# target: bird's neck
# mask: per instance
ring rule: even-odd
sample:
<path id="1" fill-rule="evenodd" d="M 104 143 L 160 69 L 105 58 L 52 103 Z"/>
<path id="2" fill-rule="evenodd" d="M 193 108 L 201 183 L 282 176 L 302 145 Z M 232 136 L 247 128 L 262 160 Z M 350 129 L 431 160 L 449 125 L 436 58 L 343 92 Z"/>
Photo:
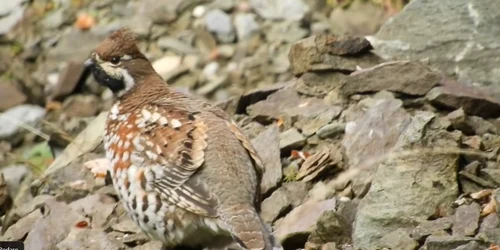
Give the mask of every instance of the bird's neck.
<path id="1" fill-rule="evenodd" d="M 122 96 L 118 98 L 122 106 L 126 106 L 135 107 L 142 106 L 149 103 L 156 101 L 169 95 L 172 91 L 165 81 L 156 73 L 137 79 L 133 88 L 126 93 Z"/>

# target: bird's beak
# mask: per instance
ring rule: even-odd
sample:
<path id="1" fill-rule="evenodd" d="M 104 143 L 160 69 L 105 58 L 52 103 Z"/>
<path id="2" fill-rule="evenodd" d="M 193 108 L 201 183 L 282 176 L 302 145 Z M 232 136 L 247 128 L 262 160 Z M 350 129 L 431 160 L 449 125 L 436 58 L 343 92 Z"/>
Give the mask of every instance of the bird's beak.
<path id="1" fill-rule="evenodd" d="M 87 68 L 95 64 L 95 62 L 93 58 L 90 58 L 86 60 L 83 65 L 84 65 L 85 68 Z"/>

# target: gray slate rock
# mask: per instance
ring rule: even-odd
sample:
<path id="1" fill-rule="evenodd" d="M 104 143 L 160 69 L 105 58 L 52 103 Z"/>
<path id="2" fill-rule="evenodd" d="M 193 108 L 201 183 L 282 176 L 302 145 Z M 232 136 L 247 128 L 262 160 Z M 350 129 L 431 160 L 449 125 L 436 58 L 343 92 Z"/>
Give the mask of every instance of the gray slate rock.
<path id="1" fill-rule="evenodd" d="M 161 249 L 162 245 L 163 244 L 159 241 L 151 241 L 142 245 L 134 247 L 133 250 L 146 250 L 157 249 Z"/>
<path id="2" fill-rule="evenodd" d="M 390 249 L 409 250 L 414 250 L 418 246 L 418 242 L 417 241 L 410 237 L 409 233 L 405 230 L 401 229 L 398 229 L 384 236 L 381 240 L 381 245 Z"/>
<path id="3" fill-rule="evenodd" d="M 0 8 L 0 16 L 4 16 L 16 10 L 25 0 L 11 0 L 13 1 L 8 1 L 3 3 Z"/>
<path id="4" fill-rule="evenodd" d="M 468 117 L 466 115 L 463 109 L 461 108 L 449 113 L 446 117 L 450 122 L 452 127 L 461 131 L 468 135 L 474 134 L 474 128 L 471 127 L 466 121 Z"/>
<path id="5" fill-rule="evenodd" d="M 441 1 L 423 0 L 412 1 L 396 16 L 384 24 L 375 36 L 369 39 L 378 54 L 385 58 L 398 59 L 419 59 L 428 58 L 432 65 L 450 75 L 457 75 L 461 81 L 472 83 L 493 84 L 497 87 L 500 83 L 500 72 L 496 69 L 500 62 L 500 40 L 500 14 L 497 0 L 486 0 L 478 2 L 473 0 L 445 0 Z"/>
<path id="6" fill-rule="evenodd" d="M 88 95 L 77 94 L 70 96 L 64 100 L 62 108 L 66 114 L 70 117 L 94 117 L 98 112 L 100 108 L 100 100 L 97 96 L 93 95 Z"/>
<path id="7" fill-rule="evenodd" d="M 299 93 L 311 96 L 316 96 L 320 98 L 327 96 L 330 92 L 334 91 L 338 91 L 342 85 L 346 80 L 349 76 L 339 72 L 307 72 L 302 75 L 297 81 L 296 85 L 296 89 Z"/>
<path id="8" fill-rule="evenodd" d="M 337 203 L 335 199 L 328 199 L 330 200 L 316 201 L 311 200 L 306 202 L 293 210 L 285 216 L 285 217 L 278 225 L 274 232 L 275 237 L 280 241 L 282 245 L 286 245 L 286 241 L 291 240 L 303 239 L 304 243 L 307 236 L 313 232 L 316 224 L 321 215 L 326 211 L 334 211 Z"/>
<path id="9" fill-rule="evenodd" d="M 121 222 L 111 226 L 112 229 L 119 232 L 126 233 L 130 233 L 137 234 L 141 233 L 141 228 L 130 218 L 126 218 L 125 220 L 121 221 Z"/>
<path id="10" fill-rule="evenodd" d="M 197 53 L 197 50 L 190 45 L 177 39 L 170 37 L 163 37 L 159 39 L 158 38 L 157 44 L 159 48 L 175 51 L 173 52 L 184 54 L 192 54 Z"/>
<path id="11" fill-rule="evenodd" d="M 454 221 L 452 230 L 454 235 L 461 236 L 473 236 L 479 225 L 479 219 L 481 211 L 481 206 L 475 202 L 468 205 L 464 205 L 459 207 L 456 211 L 454 217 Z"/>
<path id="12" fill-rule="evenodd" d="M 43 19 L 42 24 L 45 29 L 59 29 L 61 25 L 65 22 L 65 18 L 64 13 L 65 15 L 65 11 L 63 8 L 59 8 L 61 9 L 58 9 L 49 14 Z"/>
<path id="13" fill-rule="evenodd" d="M 70 207 L 75 210 L 79 211 L 92 218 L 92 228 L 104 228 L 106 224 L 109 220 L 109 218 L 114 211 L 117 204 L 112 197 L 104 194 L 94 194 L 83 198 L 70 203 Z"/>
<path id="14" fill-rule="evenodd" d="M 227 12 L 231 11 L 232 9 L 237 7 L 237 0 L 216 0 L 212 2 L 207 5 L 212 8 L 217 8 Z"/>
<path id="15" fill-rule="evenodd" d="M 282 118 L 286 121 L 296 120 L 294 126 L 303 130 L 304 135 L 309 136 L 313 134 L 321 127 L 327 124 L 340 115 L 343 108 L 339 105 L 329 105 L 326 101 L 316 98 L 305 98 L 300 96 L 294 88 L 284 88 L 268 96 L 266 100 L 256 103 L 247 107 L 248 114 L 255 120 L 263 121 L 276 120 Z"/>
<path id="16" fill-rule="evenodd" d="M 12 166 L 3 167 L 0 172 L 4 175 L 5 181 L 8 187 L 10 195 L 16 195 L 22 182 L 26 176 L 30 173 L 28 167 L 24 165 L 10 165 Z"/>
<path id="17" fill-rule="evenodd" d="M 57 81 L 55 85 L 50 87 L 47 92 L 48 92 L 48 100 L 62 99 L 73 92 L 77 86 L 80 81 L 80 79 L 85 70 L 83 63 L 85 61 L 70 61 L 59 71 L 59 76 Z"/>
<path id="18" fill-rule="evenodd" d="M 448 250 L 463 246 L 475 241 L 476 239 L 469 237 L 447 236 L 429 236 L 426 240 L 424 245 L 425 249 L 430 250 Z"/>
<path id="19" fill-rule="evenodd" d="M 329 124 L 328 124 L 321 127 L 316 133 L 320 139 L 324 139 L 329 137 L 333 137 L 344 132 L 345 130 L 345 125 L 344 123 L 334 122 Z"/>
<path id="20" fill-rule="evenodd" d="M 279 90 L 267 96 L 266 100 L 258 102 L 247 107 L 246 110 L 249 115 L 256 120 L 263 120 L 278 119 L 285 110 L 297 107 L 304 102 L 293 88 L 289 87 Z"/>
<path id="21" fill-rule="evenodd" d="M 488 249 L 490 246 L 488 244 L 477 242 L 479 241 L 472 241 L 464 245 L 455 248 L 452 250 L 481 250 Z"/>
<path id="22" fill-rule="evenodd" d="M 287 151 L 291 149 L 298 148 L 306 144 L 306 139 L 297 129 L 293 128 L 290 129 L 280 134 L 279 138 L 279 142 L 281 150 L 283 151 Z"/>
<path id="23" fill-rule="evenodd" d="M 60 181 L 63 183 L 77 180 L 79 179 L 73 179 L 79 177 L 83 179 L 83 176 L 77 176 L 75 173 L 71 174 L 71 170 L 65 170 L 66 167 L 70 166 L 74 166 L 77 161 L 91 160 L 85 157 L 80 157 L 86 154 L 97 151 L 97 149 L 102 149 L 103 133 L 95 133 L 95 131 L 104 131 L 107 117 L 107 112 L 102 112 L 88 124 L 86 128 L 65 148 L 61 155 L 56 158 L 43 174 L 42 178 L 46 177 L 51 178 L 50 176 L 56 176 L 52 178 L 58 182 Z M 81 166 L 76 166 L 78 174 L 80 171 L 85 176 L 92 176 L 90 172 L 82 169 Z M 87 159 L 80 159 L 85 158 Z"/>
<path id="24" fill-rule="evenodd" d="M 355 248 L 366 249 L 379 245 L 381 237 L 399 228 L 410 229 L 414 227 L 436 213 L 438 207 L 442 214 L 450 214 L 452 204 L 458 196 L 457 172 L 458 164 L 458 155 L 427 155 L 415 154 L 402 157 L 395 157 L 385 160 L 379 165 L 369 190 L 358 207 L 353 236 L 353 241 Z M 434 120 L 435 114 L 428 112 L 420 111 L 413 116 L 410 123 L 403 130 L 394 147 L 397 152 L 414 147 L 458 148 L 457 136 L 438 127 L 438 121 Z"/>
<path id="25" fill-rule="evenodd" d="M 252 34 L 256 33 L 259 29 L 259 25 L 255 20 L 255 14 L 249 13 L 237 13 L 234 17 L 234 24 L 237 34 L 239 42 L 248 39 Z"/>
<path id="26" fill-rule="evenodd" d="M 223 11 L 218 9 L 213 9 L 206 13 L 204 17 L 206 26 L 208 31 L 215 33 L 218 39 L 223 42 L 229 42 L 233 41 L 235 37 L 234 30 L 231 20 L 231 17 Z"/>
<path id="27" fill-rule="evenodd" d="M 500 225 L 500 219 L 496 213 L 492 213 L 483 218 L 480 227 L 479 232 L 484 232 L 491 229 L 498 228 Z"/>
<path id="28" fill-rule="evenodd" d="M 500 100 L 495 99 L 483 90 L 474 87 L 470 87 L 450 80 L 445 80 L 440 87 L 436 87 L 429 91 L 426 97 L 434 106 L 455 109 L 463 108 L 464 112 L 469 115 L 479 116 L 485 118 L 495 118 L 500 116 Z"/>
<path id="29" fill-rule="evenodd" d="M 295 127 L 302 130 L 302 134 L 309 137 L 315 133 L 320 129 L 325 126 L 333 120 L 338 117 L 343 109 L 340 105 L 329 105 L 319 99 L 315 99 L 311 98 L 307 106 L 301 106 L 289 109 L 285 111 L 285 114 L 293 119 L 296 118 Z M 341 130 L 338 127 L 337 130 Z M 341 127 L 342 125 L 337 126 Z M 329 131 L 322 131 L 325 132 Z"/>
<path id="30" fill-rule="evenodd" d="M 477 135 L 481 136 L 487 133 L 496 134 L 498 134 L 498 130 L 497 127 L 488 121 L 487 121 L 481 117 L 475 116 L 470 116 L 467 120 L 467 122 L 470 126 L 474 128 L 474 133 Z"/>
<path id="31" fill-rule="evenodd" d="M 78 222 L 86 220 L 84 216 L 72 209 L 66 204 L 61 202 L 51 201 L 44 204 L 44 216 L 38 219 L 33 226 L 24 242 L 26 249 L 32 249 L 49 250 L 56 249 L 57 244 L 66 238 L 72 227 Z"/>
<path id="32" fill-rule="evenodd" d="M 285 183 L 262 202 L 261 207 L 261 215 L 265 223 L 271 223 L 275 221 L 278 217 L 280 215 L 287 210 L 292 209 L 300 205 L 307 195 L 307 187 L 305 182 L 289 182 Z"/>
<path id="33" fill-rule="evenodd" d="M 278 83 L 249 91 L 240 96 L 236 96 L 229 99 L 229 100 L 218 102 L 215 105 L 219 107 L 231 115 L 243 113 L 247 112 L 247 107 L 258 102 L 266 99 L 270 95 L 286 87 L 288 87 L 294 84 L 292 80 L 291 82 Z"/>
<path id="34" fill-rule="evenodd" d="M 0 35 L 3 35 L 7 33 L 22 19 L 26 5 L 24 4 L 25 0 L 11 0 L 7 1 L 3 1 L 0 7 Z"/>
<path id="35" fill-rule="evenodd" d="M 362 195 L 366 192 L 366 188 L 376 170 L 376 165 L 363 165 L 370 164 L 372 160 L 390 152 L 394 147 L 401 134 L 402 129 L 407 126 L 410 121 L 410 116 L 402 107 L 402 101 L 394 99 L 378 99 L 372 107 L 368 109 L 364 115 L 353 121 L 348 121 L 345 131 L 345 135 L 342 141 L 342 145 L 345 149 L 345 152 L 348 159 L 348 163 L 351 168 L 364 168 L 353 180 L 353 190 L 356 195 Z"/>
<path id="36" fill-rule="evenodd" d="M 2 100 L 0 103 L 0 112 L 2 112 L 8 109 L 26 102 L 27 100 L 27 96 L 19 89 L 11 84 L 2 82 L 1 84 L 0 82 L 0 100 Z"/>
<path id="37" fill-rule="evenodd" d="M 89 52 L 95 49 L 101 41 L 102 42 L 108 35 L 112 31 L 121 27 L 119 25 L 111 26 L 99 26 L 93 27 L 91 31 L 81 31 L 75 28 L 66 29 L 58 34 L 60 37 L 55 47 L 48 50 L 47 51 L 46 61 L 41 66 L 48 70 L 52 70 L 57 68 L 61 62 L 65 62 L 69 61 L 76 62 L 83 62 L 89 57 Z"/>
<path id="38" fill-rule="evenodd" d="M 281 20 L 285 19 L 288 20 L 299 21 L 303 19 L 306 14 L 311 8 L 301 0 L 277 0 L 273 1 L 263 0 L 250 0 L 249 3 L 254 10 L 255 10 L 257 14 L 266 19 L 277 20 Z"/>
<path id="39" fill-rule="evenodd" d="M 351 72 L 355 71 L 358 67 L 365 68 L 374 66 L 383 62 L 379 57 L 369 52 L 372 48 L 368 41 L 363 38 L 359 37 L 344 36 L 340 37 L 329 35 L 314 35 L 298 41 L 292 45 L 288 54 L 290 65 L 292 72 L 296 77 L 308 72 L 340 71 L 344 72 L 346 71 Z"/>
<path id="40" fill-rule="evenodd" d="M 39 106 L 28 104 L 24 104 L 11 108 L 0 114 L 0 122 L 3 126 L 0 126 L 0 139 L 8 139 L 14 136 L 19 132 L 20 132 L 24 129 L 19 124 L 19 122 L 23 123 L 29 126 L 34 126 L 44 117 L 46 113 L 45 109 Z"/>
<path id="41" fill-rule="evenodd" d="M 429 68 L 421 63 L 416 61 L 395 61 L 393 62 L 383 63 L 373 67 L 356 71 L 351 74 L 346 80 L 345 84 L 341 87 L 341 93 L 349 96 L 353 94 L 378 92 L 384 90 L 415 96 L 423 96 L 440 82 L 441 78 L 442 78 L 438 72 L 434 72 Z"/>
<path id="42" fill-rule="evenodd" d="M 57 250 L 123 250 L 127 249 L 127 246 L 108 234 L 102 229 L 93 229 L 87 229 L 81 230 L 75 229 L 69 234 L 67 238 L 60 242 L 57 246 Z"/>
<path id="43" fill-rule="evenodd" d="M 251 140 L 251 144 L 252 143 L 257 153 L 261 158 L 263 162 L 265 169 L 261 182 L 261 193 L 265 194 L 276 187 L 280 182 L 282 178 L 282 169 L 280 157 L 279 132 L 279 128 L 274 124 L 272 124 L 255 138 Z"/>
<path id="44" fill-rule="evenodd" d="M 290 202 L 286 193 L 282 191 L 278 190 L 273 192 L 271 196 L 262 201 L 261 208 L 261 216 L 264 222 L 271 224 L 277 219 L 279 215 L 284 213 L 285 211 L 290 209 Z"/>
<path id="45" fill-rule="evenodd" d="M 480 172 L 490 179 L 492 181 L 499 185 L 500 185 L 500 169 L 492 168 L 483 168 L 485 169 L 481 169 Z"/>
<path id="46" fill-rule="evenodd" d="M 319 244 L 329 242 L 334 242 L 339 245 L 350 243 L 351 227 L 348 223 L 347 219 L 343 217 L 335 211 L 330 210 L 322 213 L 318 220 L 316 224 L 316 228 L 311 234 L 308 238 L 308 243 Z"/>
<path id="47" fill-rule="evenodd" d="M 6 231 L 0 238 L 3 240 L 8 241 L 19 241 L 24 239 L 34 225 L 42 216 L 42 214 L 39 209 L 37 209 L 32 212 L 18 220 L 15 224 L 11 225 Z"/>
<path id="48" fill-rule="evenodd" d="M 284 43 L 290 43 L 295 42 L 303 38 L 308 34 L 308 30 L 302 28 L 300 22 L 288 21 L 284 21 L 279 23 L 272 25 L 270 29 L 266 34 L 267 39 L 269 42 Z"/>
<path id="49" fill-rule="evenodd" d="M 425 221 L 420 224 L 413 230 L 411 234 L 414 239 L 418 241 L 422 240 L 423 238 L 432 234 L 436 232 L 447 230 L 451 228 L 453 223 L 453 219 L 449 217 L 442 217 L 444 218 L 439 218 L 435 220 L 429 221 Z"/>
<path id="50" fill-rule="evenodd" d="M 496 228 L 492 229 L 486 230 L 483 232 L 479 233 L 476 237 L 483 240 L 483 241 L 497 245 L 500 245 L 500 228 Z"/>

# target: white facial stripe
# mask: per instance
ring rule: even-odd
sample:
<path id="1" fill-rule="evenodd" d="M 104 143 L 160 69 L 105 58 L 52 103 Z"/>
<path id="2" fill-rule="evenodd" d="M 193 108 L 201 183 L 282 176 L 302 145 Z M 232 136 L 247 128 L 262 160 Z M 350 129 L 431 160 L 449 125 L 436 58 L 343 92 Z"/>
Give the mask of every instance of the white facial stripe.
<path id="1" fill-rule="evenodd" d="M 121 96 L 129 90 L 135 85 L 135 82 L 133 78 L 126 69 L 120 68 L 119 67 L 120 72 L 123 77 L 123 78 L 125 85 L 125 89 L 117 93 L 118 96 Z"/>
<path id="2" fill-rule="evenodd" d="M 121 59 L 124 60 L 129 60 L 133 58 L 129 55 L 126 54 L 122 56 Z"/>
<path id="3" fill-rule="evenodd" d="M 100 58 L 99 54 L 95 53 L 95 59 L 99 64 L 103 62 L 104 61 Z"/>
<path id="4" fill-rule="evenodd" d="M 121 76 L 121 73 L 120 68 L 116 67 L 119 65 L 113 65 L 112 63 L 108 62 L 104 62 L 100 64 L 100 65 L 106 73 L 107 73 L 112 76 L 117 77 L 117 78 Z"/>

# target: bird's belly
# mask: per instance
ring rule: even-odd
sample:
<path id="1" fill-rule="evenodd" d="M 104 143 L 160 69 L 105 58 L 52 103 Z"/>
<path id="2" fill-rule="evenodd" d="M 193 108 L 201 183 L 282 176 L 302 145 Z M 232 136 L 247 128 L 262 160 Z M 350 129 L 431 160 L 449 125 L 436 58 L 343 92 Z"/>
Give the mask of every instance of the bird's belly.
<path id="1" fill-rule="evenodd" d="M 162 241 L 166 246 L 187 245 L 203 245 L 211 241 L 216 236 L 225 236 L 230 237 L 228 232 L 220 221 L 216 218 L 208 218 L 199 216 L 169 203 L 156 192 L 151 190 L 145 190 L 145 186 L 141 181 L 145 180 L 140 176 L 144 171 L 143 167 L 139 167 L 131 165 L 127 168 L 112 168 L 110 172 L 113 180 L 114 187 L 119 196 L 126 211 L 132 218 L 135 223 L 151 238 Z"/>

